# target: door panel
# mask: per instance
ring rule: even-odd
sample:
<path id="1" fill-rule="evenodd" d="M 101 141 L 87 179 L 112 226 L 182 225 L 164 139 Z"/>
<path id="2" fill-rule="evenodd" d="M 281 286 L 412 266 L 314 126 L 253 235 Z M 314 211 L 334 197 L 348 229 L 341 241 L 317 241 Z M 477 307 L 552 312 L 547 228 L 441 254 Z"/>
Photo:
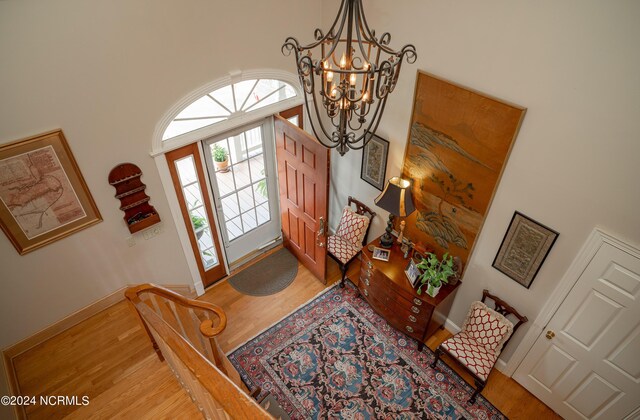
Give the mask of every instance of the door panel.
<path id="1" fill-rule="evenodd" d="M 611 245 L 604 243 L 585 269 L 569 294 L 515 373 L 514 378 L 540 399 L 565 418 L 622 419 L 640 406 L 640 313 L 640 259 Z M 556 334 L 547 336 L 547 330 Z"/>
<path id="2" fill-rule="evenodd" d="M 280 203 L 284 244 L 318 279 L 325 282 L 326 262 L 326 232 L 328 208 L 329 168 L 330 152 L 308 134 L 281 117 L 275 117 L 276 145 L 280 186 Z"/>
<path id="3" fill-rule="evenodd" d="M 165 155 L 178 199 L 185 225 L 203 283 L 205 287 L 209 286 L 226 275 L 226 271 L 223 262 L 223 257 L 218 239 L 218 234 L 211 207 L 211 203 L 207 189 L 204 183 L 205 179 L 198 144 L 195 143 L 170 152 Z"/>
<path id="4" fill-rule="evenodd" d="M 281 229 L 279 217 L 277 180 L 275 168 L 275 154 L 271 123 L 267 119 L 258 123 L 240 128 L 205 141 L 206 159 L 219 217 L 226 253 L 231 267 L 236 266 L 268 244 L 280 237 Z M 228 154 L 228 166 L 215 164 L 212 153 L 217 149 L 225 149 Z"/>

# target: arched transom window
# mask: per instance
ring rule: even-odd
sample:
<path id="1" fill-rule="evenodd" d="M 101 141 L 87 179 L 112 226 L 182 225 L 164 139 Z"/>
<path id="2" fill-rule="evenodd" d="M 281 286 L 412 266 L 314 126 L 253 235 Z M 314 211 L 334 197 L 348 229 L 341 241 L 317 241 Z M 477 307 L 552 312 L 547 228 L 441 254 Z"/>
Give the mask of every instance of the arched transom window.
<path id="1" fill-rule="evenodd" d="M 296 91 L 291 85 L 281 80 L 269 79 L 252 79 L 238 82 L 223 87 L 206 94 L 185 107 L 169 124 L 164 132 L 162 139 L 164 141 L 189 132 L 224 121 L 296 96 Z"/>

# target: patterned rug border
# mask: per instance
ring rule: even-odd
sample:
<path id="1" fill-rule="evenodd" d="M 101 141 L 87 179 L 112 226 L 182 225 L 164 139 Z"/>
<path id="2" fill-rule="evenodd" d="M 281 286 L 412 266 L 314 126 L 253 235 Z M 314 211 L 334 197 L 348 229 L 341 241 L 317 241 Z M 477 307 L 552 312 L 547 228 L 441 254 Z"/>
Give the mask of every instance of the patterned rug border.
<path id="1" fill-rule="evenodd" d="M 237 346 L 226 354 L 230 356 L 234 353 L 256 341 L 275 328 L 281 323 L 287 319 L 294 316 L 300 312 L 306 307 L 315 303 L 329 293 L 336 289 L 339 283 L 335 284 L 324 289 L 306 302 L 300 305 L 289 313 L 256 334 L 245 342 Z M 444 374 L 449 376 L 463 388 L 469 396 L 473 393 L 474 388 L 459 375 L 453 368 L 441 361 L 438 365 L 438 369 Z M 499 414 L 508 419 L 506 415 L 480 393 L 476 404 L 482 400 Z M 403 338 L 417 346 L 417 341 L 390 327 L 390 331 L 393 336 Z M 239 372 L 246 385 L 253 385 L 253 381 L 243 369 Z M 425 353 L 431 357 L 434 357 L 434 351 L 425 345 L 421 353 Z M 464 413 L 469 415 L 474 419 L 473 414 L 458 402 L 456 403 Z M 357 291 L 356 286 L 347 278 L 346 286 L 353 291 Z M 359 310 L 347 302 L 351 310 L 362 315 L 365 320 L 370 323 Z M 284 390 L 289 390 L 284 386 L 280 386 Z M 321 320 L 317 320 L 312 323 L 315 324 Z M 292 337 L 298 336 L 301 332 Z M 340 308 L 336 308 L 332 313 Z M 322 319 L 326 318 L 327 314 Z M 412 365 L 415 362 L 411 361 Z M 372 309 L 374 313 L 378 314 Z"/>

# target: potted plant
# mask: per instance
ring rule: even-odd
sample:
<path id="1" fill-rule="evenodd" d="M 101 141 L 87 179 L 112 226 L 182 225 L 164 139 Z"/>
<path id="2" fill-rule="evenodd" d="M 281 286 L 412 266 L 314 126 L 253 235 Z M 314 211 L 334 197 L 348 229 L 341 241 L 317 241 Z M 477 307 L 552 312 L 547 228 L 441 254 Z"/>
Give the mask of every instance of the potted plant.
<path id="1" fill-rule="evenodd" d="M 228 155 L 228 151 L 220 145 L 215 144 L 212 151 L 213 155 L 214 165 L 216 169 L 221 172 L 227 172 L 229 164 Z"/>
<path id="2" fill-rule="evenodd" d="M 422 293 L 422 288 L 426 283 L 427 287 L 426 293 L 432 297 L 436 296 L 443 284 L 447 284 L 449 280 L 449 277 L 455 274 L 453 266 L 453 257 L 446 253 L 443 256 L 441 262 L 436 255 L 432 253 L 427 253 L 425 258 L 416 266 L 423 271 L 419 278 L 420 285 L 417 291 L 418 295 Z"/>
<path id="3" fill-rule="evenodd" d="M 199 229 L 203 228 L 206 224 L 206 219 L 196 214 L 192 214 L 191 217 L 192 224 L 195 231 L 198 239 L 202 236 L 203 232 L 203 231 Z"/>

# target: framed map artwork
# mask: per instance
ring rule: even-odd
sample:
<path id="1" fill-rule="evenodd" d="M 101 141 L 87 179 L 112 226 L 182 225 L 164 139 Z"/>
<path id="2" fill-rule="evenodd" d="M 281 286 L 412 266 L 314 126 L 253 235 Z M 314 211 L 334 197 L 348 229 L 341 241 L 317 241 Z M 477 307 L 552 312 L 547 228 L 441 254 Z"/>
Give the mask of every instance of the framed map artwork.
<path id="1" fill-rule="evenodd" d="M 71 234 L 100 222 L 102 218 L 90 193 L 63 134 L 62 130 L 56 130 L 0 146 L 0 226 L 18 252 L 22 255 L 65 237 Z"/>

